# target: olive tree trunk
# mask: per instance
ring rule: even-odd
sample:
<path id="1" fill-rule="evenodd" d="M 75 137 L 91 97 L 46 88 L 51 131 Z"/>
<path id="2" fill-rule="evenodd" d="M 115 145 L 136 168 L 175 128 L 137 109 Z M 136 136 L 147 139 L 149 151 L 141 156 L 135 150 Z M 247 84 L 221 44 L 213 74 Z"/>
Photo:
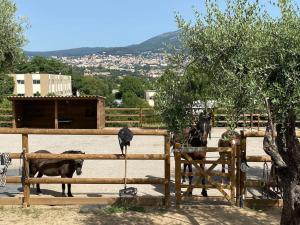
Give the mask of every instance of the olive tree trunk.
<path id="1" fill-rule="evenodd" d="M 300 225 L 300 147 L 298 139 L 296 138 L 295 127 L 295 117 L 293 112 L 290 112 L 288 116 L 285 120 L 284 124 L 278 124 L 276 127 L 277 135 L 275 140 L 274 137 L 274 133 L 272 134 L 272 127 L 274 128 L 272 121 L 267 129 L 266 134 L 264 140 L 264 149 L 267 154 L 270 155 L 278 170 L 278 174 L 283 191 L 283 206 L 281 220 L 281 225 Z"/>

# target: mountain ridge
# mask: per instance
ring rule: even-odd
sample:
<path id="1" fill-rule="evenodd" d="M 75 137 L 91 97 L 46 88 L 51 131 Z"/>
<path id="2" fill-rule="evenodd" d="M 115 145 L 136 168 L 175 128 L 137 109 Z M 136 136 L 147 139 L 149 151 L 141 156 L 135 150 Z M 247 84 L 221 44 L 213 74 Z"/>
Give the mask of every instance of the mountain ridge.
<path id="1" fill-rule="evenodd" d="M 67 49 L 62 50 L 46 51 L 25 51 L 25 54 L 30 57 L 37 56 L 52 57 L 50 56 L 65 57 L 70 57 L 72 56 L 77 57 L 86 55 L 97 54 L 123 55 L 130 54 L 135 55 L 142 54 L 148 52 L 157 53 L 161 53 L 167 51 L 167 52 L 171 50 L 169 46 L 180 47 L 179 34 L 179 30 L 165 33 L 153 37 L 142 42 L 138 44 L 129 45 L 124 47 L 83 47 Z"/>

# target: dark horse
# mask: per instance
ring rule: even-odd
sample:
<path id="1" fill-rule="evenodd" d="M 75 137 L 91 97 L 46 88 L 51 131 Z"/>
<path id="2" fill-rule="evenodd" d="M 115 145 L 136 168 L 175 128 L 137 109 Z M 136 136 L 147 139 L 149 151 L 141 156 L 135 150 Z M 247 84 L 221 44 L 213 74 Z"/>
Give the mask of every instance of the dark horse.
<path id="1" fill-rule="evenodd" d="M 43 176 L 43 175 L 50 176 L 60 176 L 63 178 L 72 178 L 75 171 L 77 175 L 81 175 L 83 162 L 85 160 L 79 159 L 75 160 L 65 159 L 31 159 L 29 162 L 29 176 L 33 178 L 38 171 L 38 173 L 37 177 L 39 178 Z M 70 150 L 62 153 L 63 154 L 85 154 L 84 152 L 78 151 Z M 71 184 L 68 184 L 68 197 L 73 197 L 72 193 L 71 192 Z M 45 150 L 41 150 L 34 152 L 37 153 L 44 153 L 51 154 L 49 151 Z M 62 184 L 62 196 L 66 196 L 65 193 L 65 184 Z M 41 193 L 40 186 L 41 185 L 37 184 L 37 190 L 36 190 L 38 194 Z"/>
<path id="2" fill-rule="evenodd" d="M 212 136 L 211 135 L 211 117 L 210 115 L 208 116 L 201 116 L 199 120 L 195 126 L 189 129 L 185 129 L 183 132 L 188 144 L 192 147 L 206 147 L 207 145 L 207 138 Z M 194 160 L 204 160 L 206 157 L 206 152 L 200 151 L 195 151 L 187 154 Z M 184 164 L 183 170 L 186 172 L 186 167 L 190 168 L 189 169 L 189 172 L 192 172 L 192 165 L 190 164 Z M 207 192 L 205 188 L 203 188 L 201 194 L 206 197 L 207 195 L 208 197 Z M 191 186 L 192 182 L 193 176 L 189 176 L 189 183 Z M 205 165 L 204 164 L 200 164 L 200 166 L 204 171 Z M 183 174 L 182 178 L 182 182 L 185 182 L 185 177 Z M 203 176 L 202 181 L 203 186 L 205 183 L 205 179 Z M 187 194 L 192 194 L 192 191 Z M 175 143 L 176 141 L 176 134 L 175 136 Z"/>

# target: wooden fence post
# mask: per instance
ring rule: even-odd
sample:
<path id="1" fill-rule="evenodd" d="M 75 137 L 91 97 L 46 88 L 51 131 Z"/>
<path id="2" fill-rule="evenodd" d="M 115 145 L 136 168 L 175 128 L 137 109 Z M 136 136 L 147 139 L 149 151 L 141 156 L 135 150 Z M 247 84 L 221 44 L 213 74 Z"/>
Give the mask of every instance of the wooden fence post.
<path id="1" fill-rule="evenodd" d="M 23 207 L 27 207 L 29 206 L 30 194 L 30 184 L 29 184 L 25 182 L 23 185 L 23 197 L 24 195 L 23 202 Z M 26 152 L 27 153 L 29 153 L 28 134 L 22 134 L 22 150 L 25 157 Z M 26 180 L 29 176 L 29 164 L 28 160 L 24 157 L 23 164 L 23 174 Z M 23 181 L 24 183 L 24 180 Z"/>
<path id="2" fill-rule="evenodd" d="M 140 127 L 142 128 L 143 119 L 142 118 L 143 114 L 143 110 L 144 109 L 140 108 Z"/>
<path id="3" fill-rule="evenodd" d="M 240 189 L 239 194 L 240 192 L 240 207 L 243 207 L 243 199 L 246 191 L 245 189 L 246 173 L 242 171 L 240 171 Z M 240 151 L 240 153 L 241 163 L 246 160 L 246 138 L 244 134 L 244 132 L 242 129 L 241 134 Z"/>
<path id="4" fill-rule="evenodd" d="M 170 138 L 169 134 L 164 136 L 165 148 L 164 147 L 165 159 L 165 179 L 164 192 L 165 198 L 164 205 L 167 207 L 171 206 L 170 205 Z"/>
<path id="5" fill-rule="evenodd" d="M 235 145 L 237 144 L 233 145 L 231 155 L 231 161 L 230 159 L 231 166 L 230 177 L 231 183 L 230 188 L 231 198 L 231 202 L 234 202 L 235 194 L 235 185 L 236 181 L 235 172 L 235 165 L 236 165 L 235 161 L 236 155 L 236 151 L 237 145 Z"/>
<path id="6" fill-rule="evenodd" d="M 54 108 L 55 113 L 54 111 L 55 119 L 55 129 L 58 129 L 59 128 L 58 119 L 58 102 L 56 99 L 54 102 L 55 107 Z"/>
<path id="7" fill-rule="evenodd" d="M 177 151 L 175 151 L 175 190 L 176 206 L 180 206 L 179 205 L 181 201 L 181 153 Z"/>
<path id="8" fill-rule="evenodd" d="M 241 172 L 240 168 L 241 162 L 241 157 L 240 144 L 238 144 L 236 150 L 236 154 L 237 158 L 236 163 L 236 206 L 240 206 L 240 200 L 241 196 L 240 189 L 240 177 L 241 173 L 239 172 Z"/>
<path id="9" fill-rule="evenodd" d="M 260 129 L 260 112 L 258 115 L 258 132 Z"/>

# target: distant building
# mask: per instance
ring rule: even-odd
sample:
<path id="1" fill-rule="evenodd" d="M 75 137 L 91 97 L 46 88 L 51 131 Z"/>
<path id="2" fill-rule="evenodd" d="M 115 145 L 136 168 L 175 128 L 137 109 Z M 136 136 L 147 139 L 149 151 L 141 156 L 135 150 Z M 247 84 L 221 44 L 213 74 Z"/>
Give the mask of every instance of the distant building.
<path id="1" fill-rule="evenodd" d="M 154 107 L 154 100 L 156 92 L 155 90 L 146 90 L 145 93 L 145 98 L 148 103 L 151 107 Z"/>
<path id="2" fill-rule="evenodd" d="M 14 87 L 14 95 L 21 96 L 46 96 L 50 94 L 61 96 L 68 96 L 72 95 L 71 76 L 64 75 L 46 74 L 41 74 L 36 73 L 32 74 L 10 74 L 14 79 L 15 84 Z"/>

